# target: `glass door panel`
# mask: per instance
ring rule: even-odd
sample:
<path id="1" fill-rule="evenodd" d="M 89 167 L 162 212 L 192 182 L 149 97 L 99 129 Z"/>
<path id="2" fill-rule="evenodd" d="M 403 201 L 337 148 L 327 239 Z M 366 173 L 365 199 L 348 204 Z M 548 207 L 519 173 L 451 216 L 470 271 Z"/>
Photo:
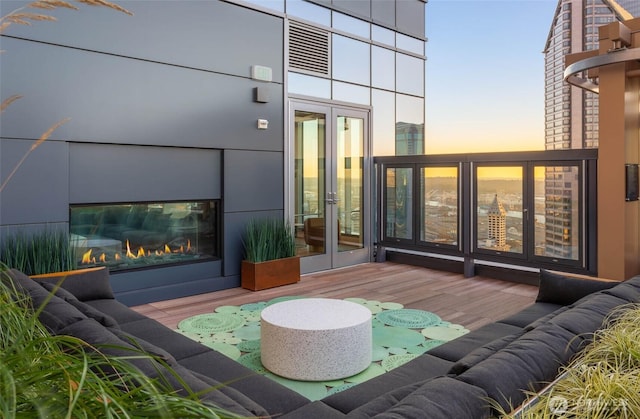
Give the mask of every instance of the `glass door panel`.
<path id="1" fill-rule="evenodd" d="M 338 213 L 338 251 L 340 252 L 363 248 L 363 218 L 361 214 L 361 206 L 363 202 L 363 177 L 364 137 L 364 119 L 338 115 L 337 120 L 337 142 L 336 147 L 337 161 L 337 188 L 335 200 Z"/>
<path id="2" fill-rule="evenodd" d="M 296 234 L 296 246 L 298 256 L 304 256 L 322 254 L 327 253 L 326 214 L 326 158 L 326 115 L 322 113 L 296 110 L 294 120 L 294 222 Z"/>
<path id="3" fill-rule="evenodd" d="M 291 119 L 292 123 L 292 184 L 291 206 L 295 225 L 297 253 L 301 258 L 302 273 L 361 263 L 369 260 L 370 239 L 369 226 L 371 222 L 368 209 L 370 204 L 369 184 L 370 170 L 367 166 L 368 126 L 368 111 L 292 101 Z"/>

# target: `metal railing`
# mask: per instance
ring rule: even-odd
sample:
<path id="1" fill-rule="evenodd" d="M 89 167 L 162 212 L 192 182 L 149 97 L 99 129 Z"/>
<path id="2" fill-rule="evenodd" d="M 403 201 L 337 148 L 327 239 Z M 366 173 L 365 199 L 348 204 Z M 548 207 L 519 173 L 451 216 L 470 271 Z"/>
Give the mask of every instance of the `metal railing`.
<path id="1" fill-rule="evenodd" d="M 541 268 L 588 274 L 596 274 L 596 190 L 597 149 L 468 154 L 378 157 L 373 160 L 376 170 L 376 226 L 377 248 L 428 258 L 457 262 L 465 274 L 473 275 L 476 265 L 506 265 L 529 269 Z"/>

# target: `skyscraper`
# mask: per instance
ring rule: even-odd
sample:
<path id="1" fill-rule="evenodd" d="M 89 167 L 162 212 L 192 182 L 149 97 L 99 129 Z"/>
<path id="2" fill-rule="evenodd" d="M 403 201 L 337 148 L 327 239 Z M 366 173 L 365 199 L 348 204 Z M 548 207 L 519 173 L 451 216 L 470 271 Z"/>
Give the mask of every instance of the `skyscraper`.
<path id="1" fill-rule="evenodd" d="M 487 214 L 488 228 L 487 247 L 496 250 L 507 251 L 511 248 L 506 242 L 506 215 L 507 213 L 502 203 L 498 199 L 497 193 L 492 203 L 488 210 Z"/>
<path id="2" fill-rule="evenodd" d="M 598 100 L 597 95 L 579 88 L 572 87 L 563 81 L 564 57 L 568 54 L 590 50 L 598 49 L 598 27 L 616 20 L 622 21 L 640 16 L 640 0 L 559 0 L 543 52 L 545 56 L 545 149 L 564 149 L 596 148 L 598 144 Z"/>
<path id="3" fill-rule="evenodd" d="M 624 21 L 640 15 L 640 0 L 558 0 L 557 6 L 543 52 L 545 56 L 545 146 L 546 150 L 598 148 L 598 96 L 591 92 L 571 86 L 563 80 L 565 65 L 564 57 L 572 53 L 597 49 L 599 40 L 598 27 L 616 20 Z M 543 256 L 558 257 L 566 259 L 578 259 L 576 251 L 579 238 L 573 228 L 573 220 L 578 209 L 573 207 L 578 194 L 577 185 L 577 176 L 573 168 L 560 166 L 546 167 L 545 180 L 545 246 Z"/>

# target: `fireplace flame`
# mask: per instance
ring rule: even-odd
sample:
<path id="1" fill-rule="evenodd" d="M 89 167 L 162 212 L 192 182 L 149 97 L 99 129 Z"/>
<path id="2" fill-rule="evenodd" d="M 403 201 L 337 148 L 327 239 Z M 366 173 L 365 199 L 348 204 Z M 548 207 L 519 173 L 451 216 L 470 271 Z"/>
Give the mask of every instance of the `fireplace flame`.
<path id="1" fill-rule="evenodd" d="M 91 263 L 91 254 L 93 249 L 90 249 L 82 255 L 82 257 L 81 261 L 83 264 L 86 263 Z"/>
<path id="2" fill-rule="evenodd" d="M 143 246 L 140 246 L 136 252 L 131 250 L 131 245 L 128 239 L 126 241 L 126 251 L 122 254 L 118 252 L 113 254 L 113 260 L 117 262 L 122 260 L 123 258 L 138 259 L 148 257 L 158 257 L 169 256 L 173 254 L 181 254 L 192 253 L 193 249 L 191 245 L 191 240 L 187 238 L 186 249 L 185 251 L 185 245 L 180 245 L 180 247 L 172 249 L 168 244 L 164 244 L 163 247 L 155 250 L 145 250 Z M 94 249 L 89 249 L 82 254 L 81 264 L 96 264 L 96 260 L 97 258 L 99 263 L 105 264 L 109 263 L 110 256 L 105 253 L 101 253 L 99 257 L 93 256 L 92 253 Z"/>

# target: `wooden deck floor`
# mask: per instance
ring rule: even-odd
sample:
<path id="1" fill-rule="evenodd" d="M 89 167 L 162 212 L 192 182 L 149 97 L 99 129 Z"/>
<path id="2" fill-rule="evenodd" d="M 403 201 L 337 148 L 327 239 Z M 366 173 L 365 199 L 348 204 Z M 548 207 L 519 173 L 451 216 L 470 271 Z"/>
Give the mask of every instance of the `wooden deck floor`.
<path id="1" fill-rule="evenodd" d="M 481 277 L 466 278 L 462 275 L 409 265 L 387 262 L 383 263 L 368 263 L 345 268 L 304 275 L 299 283 L 267 290 L 254 292 L 240 288 L 231 289 L 142 305 L 132 308 L 172 328 L 176 328 L 179 321 L 194 315 L 213 312 L 215 308 L 225 305 L 238 305 L 269 300 L 276 297 L 294 295 L 313 297 L 342 298 L 355 297 L 386 302 L 398 302 L 409 308 L 419 309 L 434 312 L 444 320 L 463 325 L 472 330 L 516 312 L 533 302 L 537 294 L 537 287 L 528 285 Z"/>

